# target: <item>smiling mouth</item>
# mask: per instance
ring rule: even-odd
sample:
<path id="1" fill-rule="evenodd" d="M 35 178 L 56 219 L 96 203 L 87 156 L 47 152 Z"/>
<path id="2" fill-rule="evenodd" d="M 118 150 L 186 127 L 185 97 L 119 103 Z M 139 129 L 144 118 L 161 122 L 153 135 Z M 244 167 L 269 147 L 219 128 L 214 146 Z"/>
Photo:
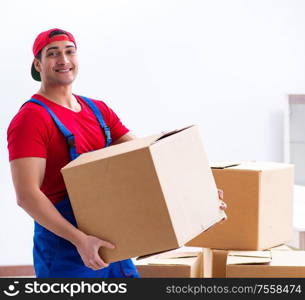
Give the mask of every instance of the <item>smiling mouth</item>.
<path id="1" fill-rule="evenodd" d="M 56 70 L 54 71 L 61 73 L 66 73 L 72 70 L 72 68 L 67 68 L 69 69 L 64 69 Z"/>

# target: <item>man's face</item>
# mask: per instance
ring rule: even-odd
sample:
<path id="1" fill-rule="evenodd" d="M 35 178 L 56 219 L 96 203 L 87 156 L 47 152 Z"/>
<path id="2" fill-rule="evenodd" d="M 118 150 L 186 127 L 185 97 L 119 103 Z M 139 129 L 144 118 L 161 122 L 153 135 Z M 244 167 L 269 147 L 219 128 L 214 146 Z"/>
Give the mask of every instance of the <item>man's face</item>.
<path id="1" fill-rule="evenodd" d="M 78 63 L 76 50 L 75 46 L 73 42 L 64 40 L 65 41 L 56 41 L 49 44 L 42 49 L 41 56 L 41 61 L 38 61 L 36 58 L 34 63 L 36 68 L 40 73 L 41 79 L 43 83 L 53 85 L 68 85 L 72 83 L 76 77 L 78 72 Z"/>

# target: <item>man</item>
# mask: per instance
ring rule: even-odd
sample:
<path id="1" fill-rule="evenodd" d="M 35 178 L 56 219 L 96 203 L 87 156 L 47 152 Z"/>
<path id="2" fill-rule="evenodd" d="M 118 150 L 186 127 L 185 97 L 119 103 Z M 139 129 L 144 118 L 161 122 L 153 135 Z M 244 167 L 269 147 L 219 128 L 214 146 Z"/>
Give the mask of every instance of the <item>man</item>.
<path id="1" fill-rule="evenodd" d="M 34 245 L 33 251 L 34 265 L 37 277 L 138 277 L 137 271 L 131 260 L 122 261 L 108 265 L 100 258 L 98 251 L 99 247 L 114 248 L 111 243 L 86 234 L 77 228 L 60 170 L 65 165 L 82 153 L 102 148 L 111 144 L 121 143 L 135 138 L 121 122 L 117 116 L 105 103 L 72 94 L 72 84 L 78 73 L 77 48 L 75 40 L 71 33 L 58 29 L 51 29 L 38 35 L 33 46 L 34 60 L 32 66 L 32 77 L 36 80 L 41 82 L 41 87 L 29 102 L 25 103 L 12 121 L 8 129 L 8 145 L 12 175 L 18 204 L 35 220 Z"/>
<path id="2" fill-rule="evenodd" d="M 116 262 L 109 265 L 104 262 L 98 253 L 99 247 L 114 248 L 115 246 L 109 242 L 86 234 L 78 229 L 60 170 L 64 166 L 80 154 L 134 139 L 135 137 L 121 122 L 118 117 L 104 102 L 89 99 L 72 93 L 72 84 L 78 72 L 77 49 L 76 43 L 72 33 L 56 28 L 40 33 L 37 37 L 33 46 L 34 59 L 31 72 L 34 79 L 41 82 L 40 90 L 25 103 L 10 123 L 8 130 L 8 145 L 12 176 L 18 203 L 35 221 L 33 256 L 36 277 L 138 277 L 138 273 L 131 259 Z M 225 209 L 225 204 L 221 203 L 221 208 Z"/>

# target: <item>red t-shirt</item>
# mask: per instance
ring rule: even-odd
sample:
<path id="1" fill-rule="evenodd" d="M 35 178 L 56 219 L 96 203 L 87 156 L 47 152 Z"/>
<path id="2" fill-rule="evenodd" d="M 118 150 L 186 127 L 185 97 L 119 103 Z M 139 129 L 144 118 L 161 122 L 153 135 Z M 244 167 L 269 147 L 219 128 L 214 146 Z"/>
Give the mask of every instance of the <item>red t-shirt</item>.
<path id="1" fill-rule="evenodd" d="M 46 109 L 34 103 L 27 103 L 18 112 L 9 125 L 7 134 L 9 155 L 9 160 L 26 157 L 37 157 L 46 158 L 46 165 L 45 176 L 41 188 L 41 190 L 54 204 L 62 200 L 67 193 L 60 169 L 66 165 L 70 160 L 70 158 L 66 140 L 49 114 Z M 43 97 L 40 95 L 36 94 L 32 97 L 39 100 L 47 105 L 54 113 L 63 124 L 75 137 L 76 149 L 79 154 L 105 147 L 105 136 L 95 116 L 92 111 L 88 106 L 79 96 L 75 96 L 82 108 L 80 112 L 75 112 Z M 106 125 L 110 128 L 112 140 L 113 142 L 125 134 L 129 131 L 121 122 L 117 115 L 102 101 L 92 100 L 97 105 L 103 116 Z"/>

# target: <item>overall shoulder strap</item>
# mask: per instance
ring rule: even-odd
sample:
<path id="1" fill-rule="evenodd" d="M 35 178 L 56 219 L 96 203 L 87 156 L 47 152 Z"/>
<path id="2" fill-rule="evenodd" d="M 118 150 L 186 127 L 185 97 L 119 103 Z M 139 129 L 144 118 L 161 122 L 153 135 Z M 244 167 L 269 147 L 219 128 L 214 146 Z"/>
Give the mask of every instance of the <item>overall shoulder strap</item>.
<path id="1" fill-rule="evenodd" d="M 112 141 L 111 136 L 110 128 L 107 126 L 103 118 L 102 114 L 99 109 L 93 101 L 86 97 L 82 96 L 80 96 L 87 104 L 93 112 L 97 119 L 104 133 L 106 141 L 106 147 L 110 145 Z"/>
<path id="2" fill-rule="evenodd" d="M 71 158 L 72 159 L 76 158 L 78 155 L 76 151 L 75 143 L 75 139 L 73 134 L 67 129 L 53 112 L 46 104 L 34 98 L 29 99 L 31 100 L 26 101 L 23 105 L 24 105 L 29 102 L 37 104 L 41 106 L 46 109 L 59 129 L 66 139 L 68 145 Z"/>

